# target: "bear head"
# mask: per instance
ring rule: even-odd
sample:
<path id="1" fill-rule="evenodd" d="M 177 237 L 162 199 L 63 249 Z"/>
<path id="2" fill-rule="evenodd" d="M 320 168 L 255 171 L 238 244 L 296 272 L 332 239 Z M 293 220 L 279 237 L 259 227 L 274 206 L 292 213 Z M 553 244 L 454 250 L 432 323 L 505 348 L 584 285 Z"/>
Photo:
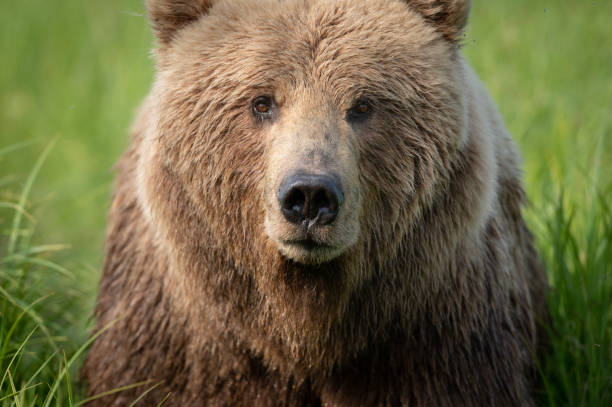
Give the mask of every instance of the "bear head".
<path id="1" fill-rule="evenodd" d="M 427 284 L 436 284 L 436 276 L 416 275 L 417 248 L 430 237 L 413 235 L 422 212 L 437 199 L 442 199 L 457 156 L 466 143 L 466 109 L 461 84 L 462 66 L 458 50 L 469 9 L 469 0 L 320 0 L 314 1 L 292 0 L 148 0 L 148 9 L 158 41 L 156 82 L 146 105 L 147 127 L 140 145 L 138 168 L 139 201 L 156 236 L 160 250 L 166 252 L 186 310 L 221 324 L 270 361 L 288 361 L 328 369 L 344 355 L 360 351 L 396 321 L 399 303 L 418 304 Z M 339 337 L 349 342 L 336 347 Z"/>

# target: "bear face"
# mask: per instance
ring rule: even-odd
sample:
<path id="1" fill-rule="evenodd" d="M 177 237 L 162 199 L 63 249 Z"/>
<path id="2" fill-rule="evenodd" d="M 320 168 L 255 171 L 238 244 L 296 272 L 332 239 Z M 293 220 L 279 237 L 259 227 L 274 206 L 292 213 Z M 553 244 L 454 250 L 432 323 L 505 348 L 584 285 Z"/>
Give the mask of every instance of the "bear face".
<path id="1" fill-rule="evenodd" d="M 227 310 L 227 302 L 241 309 L 257 309 L 259 319 L 244 311 L 227 319 L 240 319 L 239 325 L 255 325 L 262 345 L 277 335 L 272 353 L 288 352 L 312 365 L 346 329 L 345 316 L 351 315 L 356 332 L 355 349 L 362 348 L 379 329 L 366 326 L 369 322 L 352 313 L 363 285 L 394 263 L 406 263 L 402 244 L 425 208 L 446 191 L 457 158 L 466 141 L 464 121 L 467 114 L 461 86 L 463 71 L 456 39 L 440 17 L 425 7 L 437 2 L 368 1 L 322 1 L 314 2 L 268 0 L 239 7 L 236 1 L 202 2 L 149 2 L 159 37 L 158 73 L 149 102 L 151 121 L 144 137 L 138 166 L 139 198 L 151 225 L 166 244 L 180 279 L 188 279 L 195 290 L 191 297 L 216 297 L 219 309 Z M 191 4 L 192 19 L 185 13 L 168 18 L 168 9 L 155 20 L 159 4 Z M 234 285 L 253 288 L 246 296 L 255 304 L 240 304 L 242 296 L 220 295 Z M 389 301 L 380 325 L 391 322 L 397 305 Z M 477 221 L 478 201 L 462 221 L 468 225 Z M 453 1 L 449 5 L 463 4 L 454 20 L 464 22 L 468 2 Z M 421 285 L 434 284 L 435 276 L 418 276 Z M 486 187 L 475 180 L 472 192 L 481 196 Z"/>
<path id="2" fill-rule="evenodd" d="M 419 206 L 431 198 L 448 171 L 455 152 L 464 140 L 463 127 L 465 112 L 456 74 L 461 70 L 455 44 L 446 40 L 420 15 L 397 0 L 373 5 L 356 2 L 312 3 L 306 7 L 300 2 L 273 2 L 237 8 L 221 2 L 204 16 L 175 34 L 176 38 L 159 51 L 159 73 L 153 93 L 158 120 L 147 139 L 155 153 L 142 160 L 140 171 L 143 181 L 162 166 L 181 185 L 210 229 L 219 233 L 215 240 L 230 246 L 233 239 L 246 238 L 249 244 L 274 244 L 283 257 L 308 265 L 328 262 L 347 253 L 355 245 L 378 235 L 382 243 L 375 252 L 393 255 L 403 228 L 408 227 Z M 279 195 L 282 185 L 296 176 L 321 176 L 332 186 L 320 190 L 328 201 L 330 188 L 334 191 L 334 220 L 326 222 L 315 221 L 317 214 L 291 221 Z M 156 199 L 155 184 L 141 195 L 146 206 Z M 227 210 L 230 199 L 233 205 L 249 205 L 236 211 Z M 234 230 L 236 226 L 259 228 L 249 232 Z M 250 198 L 235 201 L 245 191 Z M 308 205 L 299 206 L 303 212 Z"/>

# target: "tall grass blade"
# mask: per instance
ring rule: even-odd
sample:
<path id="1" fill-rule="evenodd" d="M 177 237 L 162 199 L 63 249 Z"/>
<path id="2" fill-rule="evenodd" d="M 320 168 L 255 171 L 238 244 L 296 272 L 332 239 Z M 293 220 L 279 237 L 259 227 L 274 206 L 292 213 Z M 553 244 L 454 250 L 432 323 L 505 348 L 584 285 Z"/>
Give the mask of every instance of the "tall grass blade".
<path id="1" fill-rule="evenodd" d="M 1 389 L 7 376 L 7 374 L 10 374 L 10 369 L 15 360 L 21 353 L 24 347 L 34 333 L 36 331 L 37 327 L 35 327 L 22 342 L 11 359 L 8 365 L 5 370 L 5 371 L 1 381 L 0 379 L 0 389 Z"/>
<path id="2" fill-rule="evenodd" d="M 72 356 L 64 366 L 61 370 L 57 378 L 53 384 L 44 402 L 43 407 L 48 407 L 58 389 L 63 376 L 69 373 L 68 370 L 79 356 L 103 333 L 107 330 L 119 320 L 122 318 L 117 318 L 106 325 L 96 333 L 89 338 Z"/>
<path id="3" fill-rule="evenodd" d="M 162 382 L 160 382 L 156 384 L 148 389 L 144 392 L 135 400 L 131 403 L 129 407 L 133 407 L 140 401 L 149 393 L 162 384 Z"/>
<path id="4" fill-rule="evenodd" d="M 23 187 L 18 204 L 19 207 L 25 207 L 26 202 L 36 178 L 43 164 L 57 141 L 57 137 L 48 144 L 36 161 Z M 16 211 L 14 218 L 8 244 L 7 252 L 9 255 L 14 253 L 16 247 L 18 235 L 22 218 L 22 212 Z"/>
<path id="5" fill-rule="evenodd" d="M 143 386 L 149 384 L 153 382 L 153 380 L 144 381 L 124 386 L 113 389 L 108 391 L 102 392 L 93 396 L 84 399 L 76 403 L 75 406 L 76 407 L 80 406 L 94 400 L 107 396 L 131 389 Z"/>

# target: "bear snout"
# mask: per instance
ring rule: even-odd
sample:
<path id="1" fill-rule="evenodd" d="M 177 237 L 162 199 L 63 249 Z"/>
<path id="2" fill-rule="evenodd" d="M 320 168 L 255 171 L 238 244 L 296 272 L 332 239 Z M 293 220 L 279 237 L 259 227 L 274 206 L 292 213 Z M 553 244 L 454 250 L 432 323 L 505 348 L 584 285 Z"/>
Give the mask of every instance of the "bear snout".
<path id="1" fill-rule="evenodd" d="M 336 218 L 344 201 L 341 183 L 337 181 L 338 177 L 332 174 L 311 174 L 304 172 L 297 172 L 285 178 L 280 185 L 277 196 L 280 210 L 284 218 L 289 222 L 300 227 L 307 233 L 317 227 L 331 224 Z"/>
<path id="2" fill-rule="evenodd" d="M 275 194 L 276 205 L 269 206 L 266 221 L 266 232 L 276 242 L 281 253 L 285 256 L 297 262 L 307 264 L 318 264 L 329 261 L 343 253 L 355 240 L 353 230 L 355 226 L 350 212 L 352 205 L 346 205 L 344 186 L 339 175 L 331 171 L 301 169 L 291 171 L 281 179 Z M 346 235 L 341 231 L 351 231 Z"/>
<path id="3" fill-rule="evenodd" d="M 357 241 L 360 227 L 358 215 L 359 201 L 356 197 L 358 186 L 341 176 L 341 172 L 311 166 L 281 172 L 277 186 L 269 189 L 264 223 L 266 235 L 275 242 L 281 254 L 299 263 L 310 264 L 319 264 L 330 261 L 343 253 Z"/>
<path id="4" fill-rule="evenodd" d="M 285 113 L 284 120 L 271 128 L 267 138 L 268 142 L 266 175 L 263 186 L 265 211 L 264 218 L 264 231 L 284 257 L 303 264 L 319 264 L 328 262 L 340 256 L 358 241 L 360 230 L 361 190 L 356 148 L 352 143 L 353 137 L 341 126 L 340 119 L 327 111 L 319 119 L 305 118 L 302 109 L 293 108 Z"/>

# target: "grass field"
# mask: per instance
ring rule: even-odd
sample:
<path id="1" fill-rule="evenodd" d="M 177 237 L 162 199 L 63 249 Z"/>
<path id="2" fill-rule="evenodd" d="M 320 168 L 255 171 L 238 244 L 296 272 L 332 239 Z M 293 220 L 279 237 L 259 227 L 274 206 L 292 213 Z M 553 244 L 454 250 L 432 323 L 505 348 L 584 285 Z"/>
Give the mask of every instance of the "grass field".
<path id="1" fill-rule="evenodd" d="M 111 167 L 127 144 L 128 124 L 152 80 L 151 38 L 141 0 L 108 0 L 104 2 L 30 0 L 0 2 L 0 249 L 0 406 L 77 405 L 83 401 L 78 378 L 79 351 L 85 348 L 100 267 L 105 218 L 112 179 Z M 496 100 L 508 127 L 520 145 L 524 157 L 525 183 L 532 205 L 525 211 L 553 285 L 549 300 L 552 314 L 549 351 L 541 366 L 543 385 L 540 393 L 542 406 L 612 406 L 612 23 L 612 2 L 601 0 L 532 0 L 496 1 L 474 0 L 471 24 L 465 40 L 464 52 Z"/>

